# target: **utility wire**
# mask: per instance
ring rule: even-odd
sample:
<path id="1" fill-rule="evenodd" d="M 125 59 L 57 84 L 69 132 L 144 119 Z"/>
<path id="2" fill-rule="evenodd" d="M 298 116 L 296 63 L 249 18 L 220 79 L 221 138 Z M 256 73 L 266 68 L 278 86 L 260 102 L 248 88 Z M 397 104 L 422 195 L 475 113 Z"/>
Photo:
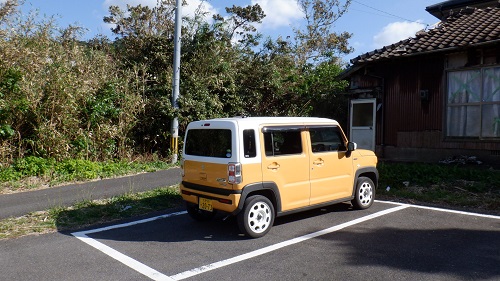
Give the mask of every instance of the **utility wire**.
<path id="1" fill-rule="evenodd" d="M 355 0 L 352 1 L 354 2 L 361 5 L 377 11 L 390 16 L 393 17 L 401 19 L 406 21 L 418 23 L 422 23 L 424 22 L 421 22 L 412 20 L 395 15 L 384 11 L 373 7 L 360 2 Z M 429 25 L 425 23 L 424 24 L 428 25 L 427 26 Z"/>
<path id="2" fill-rule="evenodd" d="M 349 8 L 349 11 L 355 11 L 372 15 L 388 18 L 393 18 L 395 17 L 386 14 L 376 13 L 377 12 L 368 11 L 363 9 Z"/>

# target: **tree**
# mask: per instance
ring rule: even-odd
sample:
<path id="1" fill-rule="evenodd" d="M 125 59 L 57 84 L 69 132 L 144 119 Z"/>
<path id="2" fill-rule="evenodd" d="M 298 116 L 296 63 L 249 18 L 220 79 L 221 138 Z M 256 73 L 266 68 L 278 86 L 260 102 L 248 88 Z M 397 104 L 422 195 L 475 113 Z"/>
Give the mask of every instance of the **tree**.
<path id="1" fill-rule="evenodd" d="M 219 15 L 214 15 L 213 17 L 215 21 L 214 27 L 222 34 L 218 35 L 230 42 L 238 43 L 242 47 L 252 47 L 258 45 L 261 36 L 256 31 L 258 30 L 252 25 L 256 23 L 261 23 L 265 15 L 260 5 L 257 4 L 244 7 L 236 6 L 225 8 L 229 16 L 227 19 Z"/>
<path id="2" fill-rule="evenodd" d="M 302 30 L 298 29 L 294 30 L 295 34 L 295 44 L 297 59 L 299 64 L 312 63 L 318 63 L 326 61 L 330 61 L 336 57 L 343 54 L 349 54 L 352 50 L 347 41 L 351 38 L 352 34 L 345 32 L 338 33 L 333 30 L 335 22 L 343 15 L 347 12 L 349 6 L 353 0 L 347 0 L 343 1 L 337 0 L 297 0 L 306 21 L 306 27 Z"/>
<path id="3" fill-rule="evenodd" d="M 17 10 L 17 8 L 19 5 L 20 4 L 18 0 L 7 0 L 2 3 L 0 3 L 0 23 L 4 22 L 8 17 L 13 15 Z"/>
<path id="4" fill-rule="evenodd" d="M 173 54 L 173 45 L 175 10 L 175 0 L 158 0 L 156 6 L 152 7 L 139 5 L 135 6 L 127 5 L 126 11 L 117 6 L 109 6 L 109 16 L 104 17 L 104 22 L 114 24 L 112 32 L 119 37 L 113 42 L 113 55 L 117 61 L 120 61 L 122 70 L 133 74 L 133 81 L 144 103 L 144 110 L 137 116 L 139 120 L 134 129 L 133 139 L 140 149 L 145 152 L 165 151 L 168 146 L 170 121 L 174 115 L 174 111 L 171 105 L 171 81 Z"/>
<path id="5" fill-rule="evenodd" d="M 126 12 L 117 6 L 110 6 L 109 9 L 110 15 L 103 18 L 104 23 L 113 24 L 112 32 L 122 38 L 134 38 L 138 37 L 141 38 L 160 35 L 166 37 L 173 37 L 174 23 L 175 0 L 158 0 L 156 6 L 152 8 L 140 5 L 135 6 L 127 5 L 127 10 Z"/>
<path id="6" fill-rule="evenodd" d="M 348 85 L 347 81 L 338 80 L 337 76 L 342 72 L 341 66 L 335 61 L 323 62 L 305 71 L 303 82 L 300 85 L 296 92 L 303 96 L 309 106 L 307 111 L 309 115 L 331 118 L 335 119 L 341 123 L 343 127 L 347 127 L 347 115 L 348 97 L 342 93 Z"/>
<path id="7" fill-rule="evenodd" d="M 188 31 L 183 39 L 183 51 L 181 69 L 181 96 L 179 101 L 180 107 L 180 124 L 181 128 L 190 121 L 209 118 L 233 116 L 242 114 L 246 105 L 245 97 L 240 92 L 241 88 L 246 86 L 239 80 L 242 67 L 246 57 L 252 56 L 253 52 L 250 47 L 258 43 L 259 36 L 253 24 L 261 21 L 264 15 L 259 5 L 243 7 L 234 6 L 225 9 L 229 16 L 225 18 L 215 14 L 213 23 L 199 22 L 191 26 L 197 27 Z"/>

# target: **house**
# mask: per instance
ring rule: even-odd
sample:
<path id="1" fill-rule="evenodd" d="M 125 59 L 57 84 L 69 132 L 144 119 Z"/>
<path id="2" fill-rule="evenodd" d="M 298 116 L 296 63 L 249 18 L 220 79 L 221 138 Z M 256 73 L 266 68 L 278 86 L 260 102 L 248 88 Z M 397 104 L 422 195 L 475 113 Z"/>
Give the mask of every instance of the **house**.
<path id="1" fill-rule="evenodd" d="M 350 100 L 350 138 L 358 143 L 358 147 L 373 149 L 381 159 L 404 161 L 433 162 L 456 156 L 476 156 L 479 160 L 500 165 L 500 1 L 450 0 L 427 7 L 427 11 L 439 19 L 440 23 L 431 29 L 419 32 L 413 37 L 359 56 L 351 60 L 351 66 L 339 76 L 350 82 L 348 93 Z"/>

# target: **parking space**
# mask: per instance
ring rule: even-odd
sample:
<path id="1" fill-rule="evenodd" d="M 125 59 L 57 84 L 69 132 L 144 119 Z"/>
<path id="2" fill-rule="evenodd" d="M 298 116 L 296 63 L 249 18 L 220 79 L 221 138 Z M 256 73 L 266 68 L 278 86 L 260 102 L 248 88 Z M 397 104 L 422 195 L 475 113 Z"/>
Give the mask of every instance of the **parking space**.
<path id="1" fill-rule="evenodd" d="M 362 211 L 352 211 L 347 204 L 340 204 L 299 214 L 278 218 L 269 234 L 259 239 L 248 239 L 240 235 L 234 219 L 218 217 L 213 221 L 204 223 L 193 222 L 183 211 L 144 220 L 87 231 L 73 233 L 74 236 L 124 265 L 142 274 L 145 279 L 162 280 L 260 280 L 264 279 L 297 280 L 332 280 L 347 276 L 352 280 L 362 279 L 371 280 L 404 279 L 435 280 L 462 280 L 473 279 L 494 280 L 500 278 L 500 217 L 474 214 L 377 201 L 370 209 Z"/>

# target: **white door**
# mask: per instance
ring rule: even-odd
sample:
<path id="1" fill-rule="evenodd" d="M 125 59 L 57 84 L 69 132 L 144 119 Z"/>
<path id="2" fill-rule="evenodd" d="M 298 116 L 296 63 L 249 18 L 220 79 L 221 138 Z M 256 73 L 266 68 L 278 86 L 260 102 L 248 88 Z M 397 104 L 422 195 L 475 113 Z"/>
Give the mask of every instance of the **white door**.
<path id="1" fill-rule="evenodd" d="M 350 141 L 356 142 L 358 148 L 367 149 L 374 151 L 375 149 L 375 141 L 376 107 L 376 99 L 362 99 L 358 100 L 351 100 L 350 117 Z"/>

